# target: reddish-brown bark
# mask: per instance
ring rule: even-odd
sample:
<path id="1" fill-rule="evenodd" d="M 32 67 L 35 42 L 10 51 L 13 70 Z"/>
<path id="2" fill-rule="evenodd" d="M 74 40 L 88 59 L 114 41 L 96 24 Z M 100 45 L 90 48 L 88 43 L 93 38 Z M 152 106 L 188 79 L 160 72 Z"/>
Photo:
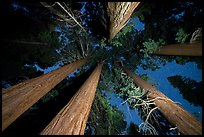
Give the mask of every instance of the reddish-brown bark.
<path id="1" fill-rule="evenodd" d="M 130 17 L 133 12 L 137 6 L 138 6 L 140 2 L 108 2 L 107 7 L 107 12 L 109 19 L 109 38 L 107 39 L 111 39 L 110 40 L 114 38 L 117 33 L 125 26 L 125 24 Z"/>
<path id="2" fill-rule="evenodd" d="M 147 95 L 149 97 L 147 98 L 153 99 L 158 97 L 165 98 L 163 99 L 158 99 L 154 101 L 154 102 L 159 109 L 172 125 L 176 126 L 181 133 L 185 135 L 202 135 L 202 123 L 199 121 L 193 116 L 188 112 L 183 109 L 183 108 L 176 104 L 170 99 L 154 87 L 150 84 L 148 83 L 133 72 L 132 72 L 124 67 L 122 67 L 125 73 L 126 71 L 127 75 L 133 78 L 134 83 L 138 85 L 140 87 L 149 91 L 151 92 Z"/>
<path id="3" fill-rule="evenodd" d="M 100 75 L 102 67 L 102 64 L 99 64 L 92 73 L 89 77 L 77 92 L 72 98 L 69 102 L 55 117 L 49 124 L 41 133 L 41 135 L 83 135 L 85 130 L 86 124 L 88 117 L 94 98 Z"/>
<path id="4" fill-rule="evenodd" d="M 65 78 L 72 72 L 83 65 L 87 62 L 87 59 L 83 59 L 70 64 L 64 66 L 58 69 L 44 75 L 23 82 L 13 86 L 7 89 L 3 90 L 2 95 L 2 113 L 3 111 L 2 120 L 2 131 L 6 128 L 13 122 L 23 113 L 28 109 L 42 97 L 53 88 L 60 82 Z"/>
<path id="5" fill-rule="evenodd" d="M 202 56 L 202 42 L 195 42 L 197 43 L 181 44 L 177 44 L 167 45 L 160 48 L 159 51 L 158 51 L 152 54 L 163 55 L 171 55 L 186 56 Z"/>

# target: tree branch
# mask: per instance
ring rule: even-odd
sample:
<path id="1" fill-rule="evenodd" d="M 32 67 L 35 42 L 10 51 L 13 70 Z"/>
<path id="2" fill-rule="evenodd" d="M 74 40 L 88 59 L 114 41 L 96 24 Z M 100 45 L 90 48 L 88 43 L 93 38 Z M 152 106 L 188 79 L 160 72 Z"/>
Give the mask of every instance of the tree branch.
<path id="1" fill-rule="evenodd" d="M 86 31 L 81 25 L 69 12 L 58 2 L 55 2 L 69 15 L 76 23 L 77 24 L 81 27 L 84 32 L 87 33 Z"/>

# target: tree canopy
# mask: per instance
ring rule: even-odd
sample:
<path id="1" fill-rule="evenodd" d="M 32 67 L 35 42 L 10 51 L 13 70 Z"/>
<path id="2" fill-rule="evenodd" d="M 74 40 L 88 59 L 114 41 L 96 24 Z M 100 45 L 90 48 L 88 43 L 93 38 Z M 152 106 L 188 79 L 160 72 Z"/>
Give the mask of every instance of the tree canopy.
<path id="1" fill-rule="evenodd" d="M 186 99 L 191 103 L 195 105 L 199 105 L 202 106 L 202 95 L 200 93 L 202 88 L 201 84 L 202 86 L 202 80 L 201 82 L 197 82 L 194 80 L 192 80 L 188 78 L 182 76 L 176 75 L 174 76 L 172 76 L 167 78 L 172 85 L 174 87 L 179 89 L 180 93 L 181 94 L 182 94 L 185 99 Z"/>
<path id="2" fill-rule="evenodd" d="M 159 112 L 154 112 L 150 118 L 151 123 L 156 129 L 151 127 L 149 131 L 143 130 L 139 126 L 132 123 L 128 125 L 123 112 L 115 106 L 111 106 L 102 91 L 114 93 L 124 101 L 123 104 L 127 103 L 130 109 L 138 109 L 143 120 L 145 120 L 153 107 L 149 106 L 147 112 L 144 107 L 140 107 L 141 99 L 131 97 L 136 96 L 141 96 L 147 93 L 145 90 L 134 84 L 132 79 L 126 75 L 118 65 L 119 62 L 134 72 L 140 65 L 144 69 L 150 69 L 154 71 L 167 63 L 175 60 L 179 64 L 184 64 L 188 62 L 196 62 L 199 69 L 203 68 L 201 57 L 179 56 L 165 56 L 155 55 L 154 53 L 164 46 L 170 44 L 178 44 L 198 42 L 202 41 L 202 13 L 201 1 L 187 2 L 168 2 L 141 2 L 134 11 L 124 27 L 117 33 L 113 39 L 108 39 L 108 29 L 107 25 L 109 22 L 107 15 L 107 2 L 101 2 L 30 2 L 4 2 L 0 8 L 2 19 L 1 53 L 3 60 L 1 61 L 2 67 L 2 87 L 7 88 L 6 84 L 12 86 L 23 81 L 42 75 L 44 73 L 38 68 L 46 69 L 58 63 L 65 65 L 85 58 L 89 60 L 87 64 L 76 71 L 72 76 L 68 77 L 38 102 L 31 109 L 37 108 L 46 103 L 53 105 L 53 103 L 47 103 L 54 100 L 54 102 L 59 103 L 62 98 L 62 94 L 68 89 L 76 90 L 73 85 L 81 83 L 74 78 L 84 78 L 90 70 L 100 62 L 104 62 L 100 80 L 87 124 L 86 133 L 88 135 L 109 134 L 107 135 L 128 134 L 132 135 L 145 134 L 168 134 L 171 126 L 162 116 Z M 178 88 L 183 97 L 190 102 L 196 105 L 202 106 L 201 89 L 201 82 L 197 82 L 181 76 L 168 77 L 169 82 L 176 88 Z M 136 17 L 144 24 L 144 29 L 138 31 L 137 26 Z M 140 76 L 146 80 L 150 78 L 146 75 Z M 30 110 L 27 114 L 34 113 Z M 192 92 L 187 89 L 193 89 Z M 36 116 L 38 112 L 34 112 Z"/>

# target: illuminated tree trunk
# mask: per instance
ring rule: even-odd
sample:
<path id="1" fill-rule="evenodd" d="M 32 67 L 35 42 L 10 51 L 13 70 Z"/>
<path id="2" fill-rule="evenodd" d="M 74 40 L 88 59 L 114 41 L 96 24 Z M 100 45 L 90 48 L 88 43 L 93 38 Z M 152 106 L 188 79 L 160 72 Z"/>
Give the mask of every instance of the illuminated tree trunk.
<path id="1" fill-rule="evenodd" d="M 2 95 L 2 110 L 3 114 L 2 119 L 2 131 L 6 128 L 13 122 L 23 113 L 28 109 L 42 97 L 49 91 L 65 78 L 72 72 L 83 65 L 87 62 L 87 59 L 83 59 L 70 64 L 64 66 L 58 69 L 44 75 L 23 82 L 13 86 L 7 89 L 3 90 Z"/>
<path id="2" fill-rule="evenodd" d="M 55 117 L 49 124 L 41 133 L 41 135 L 83 135 L 84 133 L 89 114 L 94 98 L 99 79 L 99 78 L 103 64 L 99 64 L 92 73 L 89 77 L 77 92 L 68 103 Z"/>
<path id="3" fill-rule="evenodd" d="M 107 10 L 109 25 L 108 23 L 109 33 L 108 39 L 113 39 L 118 32 L 126 25 L 126 23 L 130 17 L 134 10 L 139 4 L 141 2 L 108 2 L 107 5 Z"/>
<path id="4" fill-rule="evenodd" d="M 137 75 L 124 67 L 122 67 L 123 70 L 132 78 L 133 78 L 134 83 L 138 85 L 140 87 L 149 91 L 151 92 L 147 95 L 148 98 L 153 99 L 158 97 L 164 99 L 156 99 L 154 102 L 159 109 L 172 125 L 176 126 L 181 133 L 185 135 L 201 135 L 202 133 L 202 123 L 200 122 L 194 117 L 193 116 L 178 105 L 176 104 L 170 99 L 154 87 L 153 86 L 142 79 Z"/>
<path id="5" fill-rule="evenodd" d="M 163 55 L 171 55 L 186 56 L 202 56 L 202 42 L 195 42 L 197 43 L 181 44 L 177 44 L 167 45 L 160 48 L 160 50 L 155 53 L 152 54 Z"/>

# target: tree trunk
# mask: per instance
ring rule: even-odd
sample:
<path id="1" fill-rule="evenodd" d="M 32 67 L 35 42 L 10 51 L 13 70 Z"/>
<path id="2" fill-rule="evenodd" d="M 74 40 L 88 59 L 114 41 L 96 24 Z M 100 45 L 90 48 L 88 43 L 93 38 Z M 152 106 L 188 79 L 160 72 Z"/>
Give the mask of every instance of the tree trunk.
<path id="1" fill-rule="evenodd" d="M 171 55 L 186 56 L 202 56 L 202 42 L 195 42 L 197 43 L 181 44 L 177 44 L 167 45 L 160 48 L 159 51 L 158 51 L 152 54 L 161 55 Z"/>
<path id="2" fill-rule="evenodd" d="M 107 11 L 109 22 L 108 26 L 109 30 L 109 34 L 108 39 L 110 39 L 110 40 L 114 38 L 117 33 L 126 25 L 126 23 L 130 17 L 134 10 L 139 4 L 141 2 L 108 2 L 107 7 Z"/>
<path id="3" fill-rule="evenodd" d="M 72 98 L 69 102 L 55 117 L 49 124 L 40 134 L 43 135 L 83 135 L 84 133 L 89 114 L 94 98 L 102 67 L 103 64 L 99 64 L 92 73 L 89 77 L 77 92 Z"/>
<path id="4" fill-rule="evenodd" d="M 178 105 L 174 103 L 173 102 L 173 101 L 166 96 L 150 84 L 148 83 L 132 72 L 124 67 L 122 67 L 123 70 L 132 78 L 133 78 L 134 83 L 138 85 L 140 87 L 149 91 L 151 92 L 147 95 L 148 98 L 153 99 L 157 97 L 166 98 L 164 99 L 156 99 L 154 102 L 159 109 L 163 114 L 169 121 L 172 125 L 176 126 L 181 133 L 185 135 L 202 135 L 202 123 L 200 122 L 194 117 L 193 116 Z"/>
<path id="5" fill-rule="evenodd" d="M 2 121 L 2 131 L 6 128 L 13 122 L 23 113 L 28 109 L 42 97 L 49 91 L 65 78 L 72 72 L 83 65 L 87 62 L 87 59 L 83 59 L 67 65 L 60 68 L 44 75 L 23 82 L 13 86 L 7 89 L 3 90 L 2 95 L 2 110 L 3 114 Z"/>

